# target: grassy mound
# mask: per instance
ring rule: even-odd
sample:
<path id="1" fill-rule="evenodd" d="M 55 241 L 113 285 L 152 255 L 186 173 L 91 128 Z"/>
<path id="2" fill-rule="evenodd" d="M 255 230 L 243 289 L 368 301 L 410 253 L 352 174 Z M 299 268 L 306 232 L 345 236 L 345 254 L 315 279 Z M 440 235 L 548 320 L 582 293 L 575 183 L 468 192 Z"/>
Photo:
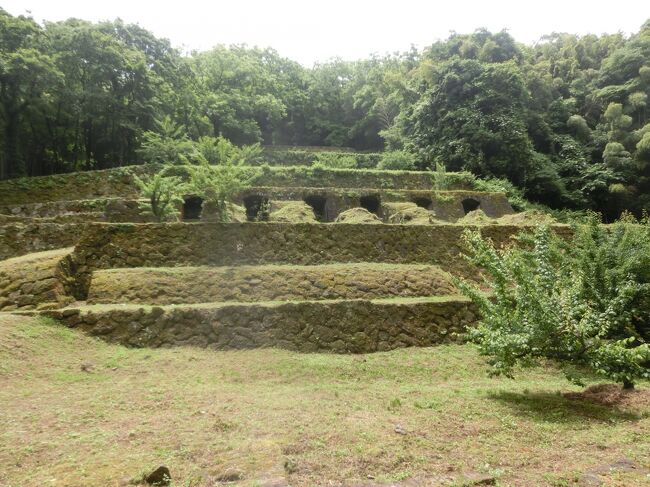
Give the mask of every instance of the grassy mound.
<path id="1" fill-rule="evenodd" d="M 383 211 L 388 223 L 399 224 L 424 225 L 436 223 L 437 221 L 433 212 L 421 207 L 414 203 L 410 202 L 398 202 L 396 203 L 384 203 L 382 206 Z"/>
<path id="2" fill-rule="evenodd" d="M 382 223 L 380 219 L 375 214 L 370 212 L 364 208 L 358 207 L 341 212 L 335 220 L 336 223 L 344 223 L 353 224 L 360 223 L 373 224 L 377 224 Z"/>
<path id="3" fill-rule="evenodd" d="M 529 210 L 524 212 L 509 214 L 501 217 L 496 221 L 500 224 L 511 225 L 527 225 L 550 224 L 558 223 L 553 216 L 538 210 Z"/>
<path id="4" fill-rule="evenodd" d="M 275 201 L 273 204 L 269 217 L 269 221 L 275 222 L 298 223 L 317 223 L 313 209 L 306 203 L 302 201 L 287 201 L 281 202 Z"/>
<path id="5" fill-rule="evenodd" d="M 496 223 L 496 220 L 489 217 L 480 209 L 479 209 L 468 212 L 463 218 L 460 218 L 457 223 L 465 225 L 471 225 L 492 224 Z"/>
<path id="6" fill-rule="evenodd" d="M 465 216 L 457 221 L 458 224 L 467 225 L 488 225 L 495 224 L 517 226 L 526 226 L 544 224 L 553 224 L 558 222 L 550 215 L 538 210 L 531 210 L 505 215 L 497 219 L 488 217 L 480 208 L 469 212 Z"/>
<path id="7" fill-rule="evenodd" d="M 247 221 L 246 211 L 243 206 L 228 202 L 227 204 L 228 216 L 228 221 L 240 223 Z M 200 220 L 207 222 L 214 222 L 221 221 L 221 217 L 215 207 L 209 204 L 204 204 L 201 213 Z"/>

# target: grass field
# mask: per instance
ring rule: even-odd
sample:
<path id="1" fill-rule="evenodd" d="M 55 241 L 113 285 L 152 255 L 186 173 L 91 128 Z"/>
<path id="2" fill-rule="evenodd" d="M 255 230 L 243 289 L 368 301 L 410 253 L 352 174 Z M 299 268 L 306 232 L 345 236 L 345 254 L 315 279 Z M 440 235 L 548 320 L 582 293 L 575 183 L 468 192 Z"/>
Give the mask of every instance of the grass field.
<path id="1" fill-rule="evenodd" d="M 34 318 L 0 314 L 0 487 L 53 486 L 122 486 L 163 464 L 170 468 L 174 486 L 214 486 L 225 472 L 239 472 L 242 486 L 274 485 L 269 479 L 285 479 L 292 487 L 411 481 L 408 485 L 460 485 L 473 475 L 486 475 L 502 486 L 572 486 L 595 468 L 602 485 L 621 486 L 650 485 L 646 469 L 650 469 L 650 395 L 647 382 L 630 395 L 574 394 L 582 389 L 570 385 L 558 370 L 550 366 L 524 372 L 515 380 L 487 378 L 484 360 L 469 346 L 452 345 L 359 356 L 297 353 L 275 350 L 220 352 L 188 348 L 162 349 L 133 349 L 107 344 L 61 326 Z M 637 467 L 609 471 L 605 467 L 625 458 Z"/>

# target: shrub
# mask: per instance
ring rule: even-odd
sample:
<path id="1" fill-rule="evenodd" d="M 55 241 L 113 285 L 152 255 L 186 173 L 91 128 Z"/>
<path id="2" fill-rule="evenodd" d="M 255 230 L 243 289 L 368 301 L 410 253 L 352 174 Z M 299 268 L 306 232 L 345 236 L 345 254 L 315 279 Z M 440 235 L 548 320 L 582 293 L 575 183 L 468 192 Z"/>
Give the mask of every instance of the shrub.
<path id="1" fill-rule="evenodd" d="M 146 175 L 141 178 L 135 175 L 134 180 L 139 189 L 142 196 L 149 199 L 148 209 L 159 223 L 172 217 L 176 217 L 178 213 L 178 207 L 183 201 L 182 196 L 185 186 L 180 177 L 172 176 L 164 176 L 164 170 L 153 175 Z"/>
<path id="2" fill-rule="evenodd" d="M 276 149 L 267 147 L 263 149 L 261 160 L 276 166 L 310 166 L 317 162 L 318 155 L 324 151 L 306 150 L 304 148 L 296 149 Z M 337 150 L 327 151 L 331 158 L 348 156 L 355 158 L 356 164 L 354 167 L 364 169 L 376 168 L 381 157 L 383 155 L 379 153 L 354 153 L 342 151 L 338 147 Z"/>
<path id="3" fill-rule="evenodd" d="M 416 159 L 414 154 L 404 151 L 388 151 L 383 154 L 377 167 L 380 169 L 391 170 L 414 170 L 416 166 Z"/>
<path id="4" fill-rule="evenodd" d="M 477 286 L 466 281 L 459 281 L 460 288 L 479 308 L 482 318 L 477 327 L 468 332 L 469 339 L 477 344 L 482 354 L 489 356 L 493 374 L 501 374 L 511 377 L 516 366 L 531 366 L 540 358 L 552 359 L 563 366 L 568 378 L 577 383 L 581 383 L 576 371 L 585 366 L 597 374 L 632 388 L 635 380 L 650 377 L 650 247 L 650 225 L 621 220 L 610 228 L 603 227 L 593 216 L 588 224 L 577 226 L 574 240 L 568 244 L 555 235 L 547 226 L 540 226 L 533 235 L 520 235 L 520 246 L 500 251 L 476 232 L 465 232 L 464 241 L 467 246 L 469 260 L 483 270 L 485 282 L 491 293 L 485 294 Z"/>

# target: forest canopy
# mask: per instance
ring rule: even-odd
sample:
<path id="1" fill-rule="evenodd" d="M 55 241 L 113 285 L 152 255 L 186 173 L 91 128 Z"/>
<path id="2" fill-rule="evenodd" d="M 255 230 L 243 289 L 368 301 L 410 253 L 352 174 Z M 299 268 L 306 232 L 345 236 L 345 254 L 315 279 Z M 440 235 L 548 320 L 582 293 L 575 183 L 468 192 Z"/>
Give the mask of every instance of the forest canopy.
<path id="1" fill-rule="evenodd" d="M 597 35 L 549 34 L 533 45 L 518 44 L 506 31 L 495 33 L 480 29 L 470 34 L 455 34 L 424 49 L 348 62 L 336 59 L 308 68 L 283 57 L 273 50 L 240 46 L 217 46 L 210 50 L 185 54 L 140 26 L 116 21 L 94 23 L 77 19 L 39 24 L 30 17 L 10 15 L 0 8 L 0 178 L 31 176 L 145 163 L 152 140 L 172 140 L 179 144 L 221 136 L 236 144 L 352 147 L 360 151 L 400 150 L 412 155 L 417 169 L 430 169 L 442 164 L 449 170 L 468 170 L 483 178 L 504 178 L 521 188 L 527 198 L 557 208 L 594 209 L 613 216 L 626 209 L 639 213 L 650 208 L 650 126 L 648 102 L 650 91 L 650 19 L 633 35 Z"/>

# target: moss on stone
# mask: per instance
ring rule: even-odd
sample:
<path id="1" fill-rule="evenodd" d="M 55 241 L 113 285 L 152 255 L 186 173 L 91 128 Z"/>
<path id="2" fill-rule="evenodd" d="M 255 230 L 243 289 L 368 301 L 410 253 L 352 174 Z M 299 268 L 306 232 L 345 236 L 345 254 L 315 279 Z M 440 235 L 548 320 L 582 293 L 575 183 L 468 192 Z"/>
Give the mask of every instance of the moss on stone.
<path id="1" fill-rule="evenodd" d="M 476 320 L 476 313 L 472 304 L 460 296 L 450 296 L 446 298 L 369 300 L 340 300 L 228 304 L 218 303 L 175 306 L 105 305 L 46 311 L 43 314 L 103 338 L 130 346 L 153 347 L 176 345 L 188 345 L 224 349 L 244 349 L 270 346 L 307 352 L 326 351 L 341 353 L 367 353 L 411 346 L 426 346 L 458 340 L 461 333 Z"/>
<path id="2" fill-rule="evenodd" d="M 261 301 L 285 301 L 319 299 L 368 299 L 392 297 L 408 297 L 458 294 L 450 275 L 435 266 L 361 263 L 306 266 L 279 265 L 221 267 L 198 267 L 114 269 L 98 271 L 93 274 L 88 300 L 89 303 L 132 303 L 155 304 L 193 303 L 232 301 L 244 302 Z"/>
<path id="3" fill-rule="evenodd" d="M 73 251 L 72 247 L 50 251 L 40 252 L 5 260 L 0 262 L 0 310 L 5 311 L 62 307 L 74 300 L 66 292 L 66 276 L 64 270 L 60 265 L 61 261 Z"/>

